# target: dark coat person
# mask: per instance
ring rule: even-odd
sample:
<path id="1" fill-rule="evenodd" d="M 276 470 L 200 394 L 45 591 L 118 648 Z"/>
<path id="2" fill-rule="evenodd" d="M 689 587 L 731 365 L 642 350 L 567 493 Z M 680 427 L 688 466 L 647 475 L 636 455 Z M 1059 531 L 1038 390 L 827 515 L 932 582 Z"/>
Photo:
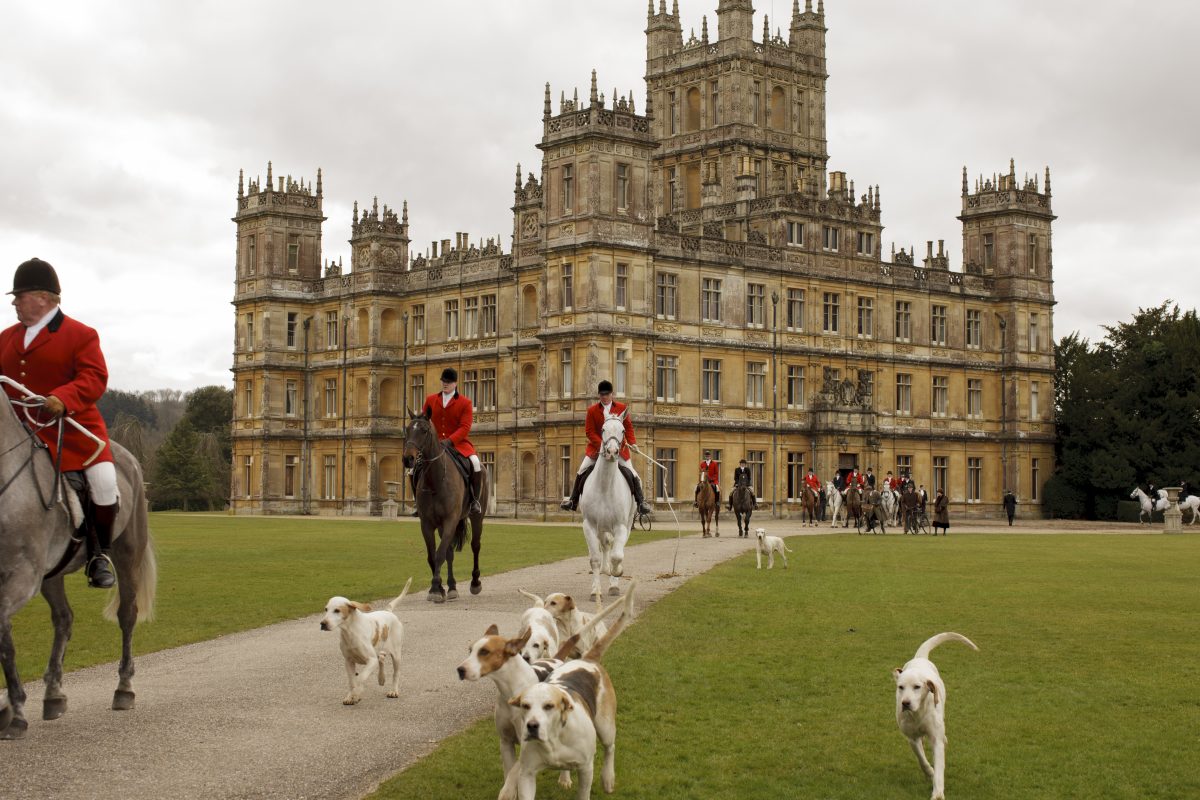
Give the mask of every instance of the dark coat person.
<path id="1" fill-rule="evenodd" d="M 1017 501 L 1011 490 L 1006 492 L 1002 502 L 1007 518 L 1009 526 L 1013 526 Z"/>
<path id="2" fill-rule="evenodd" d="M 939 489 L 936 496 L 934 504 L 934 518 L 932 522 L 934 530 L 936 536 L 938 527 L 942 528 L 943 535 L 946 535 L 949 525 L 948 498 L 943 491 Z"/>

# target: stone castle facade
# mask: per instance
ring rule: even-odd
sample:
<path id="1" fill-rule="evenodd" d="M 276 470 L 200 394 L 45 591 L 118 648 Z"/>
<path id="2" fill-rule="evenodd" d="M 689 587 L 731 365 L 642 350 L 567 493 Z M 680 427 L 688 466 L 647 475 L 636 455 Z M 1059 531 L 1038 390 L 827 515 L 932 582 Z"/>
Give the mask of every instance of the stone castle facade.
<path id="1" fill-rule="evenodd" d="M 761 504 L 781 516 L 797 515 L 801 476 L 811 467 L 824 479 L 853 466 L 911 474 L 931 492 L 944 487 L 956 513 L 995 513 L 1006 488 L 1034 506 L 1053 467 L 1052 221 L 1050 176 L 1018 179 L 1016 170 L 961 181 L 962 268 L 952 270 L 942 242 L 919 259 L 909 250 L 882 254 L 882 200 L 878 185 L 859 192 L 843 172 L 827 172 L 825 23 L 823 3 L 794 3 L 787 38 L 763 29 L 756 40 L 751 0 L 718 0 L 717 36 L 683 37 L 678 10 L 648 8 L 646 103 L 639 114 L 633 97 L 599 94 L 594 72 L 587 101 L 545 92 L 539 174 L 515 174 L 511 247 L 459 233 L 413 258 L 407 207 L 353 209 L 350 268 L 322 262 L 323 184 L 272 175 L 238 183 L 234 443 L 232 506 L 240 513 L 380 514 L 389 498 L 411 501 L 401 461 L 406 408 L 417 409 L 445 366 L 454 366 L 476 409 L 472 439 L 490 475 L 494 514 L 530 518 L 555 517 L 584 451 L 583 418 L 600 379 L 609 378 L 633 413 L 642 456 L 633 456 L 651 502 L 689 510 L 702 449 L 715 451 L 726 482 L 740 457 L 750 462 Z"/>

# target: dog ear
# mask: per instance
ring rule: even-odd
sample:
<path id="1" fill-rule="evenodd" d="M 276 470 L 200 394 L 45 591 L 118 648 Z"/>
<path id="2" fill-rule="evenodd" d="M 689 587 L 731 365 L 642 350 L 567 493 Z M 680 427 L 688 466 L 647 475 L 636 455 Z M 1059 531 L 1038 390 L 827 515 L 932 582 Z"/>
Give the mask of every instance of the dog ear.
<path id="1" fill-rule="evenodd" d="M 570 713 L 574 707 L 569 697 L 563 692 L 560 705 L 560 710 L 561 720 L 564 725 L 567 721 Z"/>
<path id="2" fill-rule="evenodd" d="M 939 704 L 940 700 L 935 683 L 931 680 L 926 680 L 926 689 L 933 697 L 935 706 Z"/>
<path id="3" fill-rule="evenodd" d="M 369 603 L 362 603 L 355 601 L 349 601 L 348 605 L 351 609 L 363 612 L 367 612 L 371 611 L 371 607 Z"/>
<path id="4" fill-rule="evenodd" d="M 511 657 L 519 655 L 524 648 L 532 634 L 532 628 L 528 626 L 518 638 L 506 641 L 505 646 L 505 653 Z"/>
<path id="5" fill-rule="evenodd" d="M 495 636 L 499 635 L 499 631 L 496 624 L 492 624 L 487 628 L 485 632 L 485 636 Z"/>
<path id="6" fill-rule="evenodd" d="M 511 698 L 507 701 L 508 705 L 515 707 L 520 707 L 522 702 L 522 698 L 520 694 L 516 696 Z"/>
<path id="7" fill-rule="evenodd" d="M 563 611 L 568 612 L 574 610 L 577 606 L 570 595 L 564 595 L 563 604 Z"/>
<path id="8" fill-rule="evenodd" d="M 902 669 L 898 667 L 893 670 L 893 676 L 896 681 L 898 681 L 902 673 Z"/>

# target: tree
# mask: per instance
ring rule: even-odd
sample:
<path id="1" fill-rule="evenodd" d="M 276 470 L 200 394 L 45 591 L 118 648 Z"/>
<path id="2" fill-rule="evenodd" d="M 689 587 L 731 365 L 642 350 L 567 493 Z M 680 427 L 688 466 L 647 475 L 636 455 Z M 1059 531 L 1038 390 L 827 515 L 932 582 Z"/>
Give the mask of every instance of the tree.
<path id="1" fill-rule="evenodd" d="M 1194 365 L 1200 363 L 1200 323 L 1194 310 L 1184 313 L 1168 302 L 1152 309 L 1140 309 L 1131 321 L 1106 328 L 1106 339 L 1094 346 L 1072 333 L 1055 345 L 1056 369 L 1055 393 L 1058 475 L 1064 485 L 1055 489 L 1065 509 L 1079 502 L 1086 517 L 1109 517 L 1115 513 L 1117 501 L 1128 499 L 1129 490 L 1137 484 L 1176 485 L 1184 479 L 1193 484 L 1200 469 L 1200 444 L 1194 434 L 1200 419 L 1200 378 Z"/>
<path id="2" fill-rule="evenodd" d="M 155 508 L 166 508 L 192 510 L 200 506 L 211 507 L 210 500 L 213 494 L 213 479 L 208 460 L 200 452 L 200 438 L 187 420 L 180 420 L 158 451 L 149 493 Z"/>
<path id="3" fill-rule="evenodd" d="M 157 414 L 152 404 L 142 395 L 115 389 L 108 389 L 96 404 L 108 428 L 112 428 L 116 426 L 120 417 L 125 416 L 138 421 L 144 427 L 153 429 L 157 423 Z"/>

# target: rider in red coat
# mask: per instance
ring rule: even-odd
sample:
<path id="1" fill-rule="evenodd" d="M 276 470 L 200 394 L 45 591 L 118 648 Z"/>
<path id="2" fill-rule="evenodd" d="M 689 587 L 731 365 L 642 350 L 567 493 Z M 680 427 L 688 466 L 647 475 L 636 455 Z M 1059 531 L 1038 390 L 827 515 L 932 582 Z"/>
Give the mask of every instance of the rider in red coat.
<path id="1" fill-rule="evenodd" d="M 814 471 L 810 469 L 804 479 L 804 483 L 814 491 L 814 493 L 819 493 L 821 489 L 821 485 L 818 477 L 816 476 Z"/>
<path id="2" fill-rule="evenodd" d="M 563 511 L 576 511 L 583 487 L 599 456 L 602 445 L 601 432 L 605 419 L 628 411 L 626 405 L 614 400 L 612 396 L 613 388 L 609 380 L 601 380 L 598 386 L 599 401 L 588 408 L 585 417 L 585 434 L 587 441 L 586 451 L 576 476 L 570 497 L 559 505 Z M 625 440 L 619 453 L 621 461 L 619 465 L 636 501 L 639 514 L 649 514 L 653 510 L 645 501 L 640 479 L 631 464 L 628 444 L 637 444 L 630 416 L 627 412 L 623 422 Z"/>
<path id="3" fill-rule="evenodd" d="M 65 414 L 104 442 L 104 447 L 96 456 L 97 444 L 72 426 L 64 424 L 62 453 L 57 452 L 58 425 L 50 425 L 37 433 L 55 459 L 61 457 L 62 472 L 85 472 L 92 502 L 91 518 L 96 540 L 94 546 L 89 537 L 90 559 L 86 570 L 91 586 L 109 589 L 115 581 L 107 556 L 118 506 L 116 471 L 105 423 L 95 404 L 106 389 L 108 373 L 96 330 L 64 315 L 59 306 L 61 290 L 57 274 L 49 263 L 35 258 L 21 264 L 16 270 L 11 292 L 19 323 L 0 332 L 0 372 L 46 398 L 41 421 L 48 421 Z M 6 386 L 10 397 L 20 393 Z"/>
<path id="4" fill-rule="evenodd" d="M 430 394 L 425 401 L 423 411 L 430 419 L 440 441 L 449 441 L 457 452 L 470 460 L 472 467 L 470 481 L 471 501 L 470 512 L 474 514 L 481 513 L 480 499 L 482 484 L 482 470 L 481 463 L 472 444 L 468 438 L 473 422 L 473 408 L 471 400 L 456 391 L 457 371 L 448 366 L 441 374 L 442 391 Z"/>
<path id="5" fill-rule="evenodd" d="M 717 497 L 720 498 L 719 479 L 719 462 L 711 459 L 711 450 L 704 450 L 704 458 L 700 464 L 700 473 L 708 475 L 709 482 L 713 484 Z M 698 507 L 698 496 L 702 483 L 698 483 L 695 488 L 693 508 Z"/>

